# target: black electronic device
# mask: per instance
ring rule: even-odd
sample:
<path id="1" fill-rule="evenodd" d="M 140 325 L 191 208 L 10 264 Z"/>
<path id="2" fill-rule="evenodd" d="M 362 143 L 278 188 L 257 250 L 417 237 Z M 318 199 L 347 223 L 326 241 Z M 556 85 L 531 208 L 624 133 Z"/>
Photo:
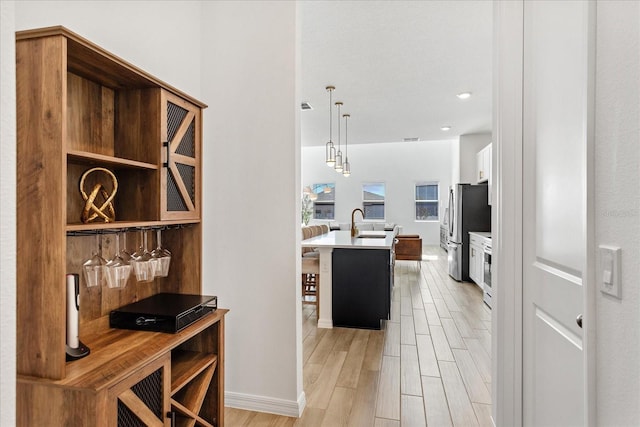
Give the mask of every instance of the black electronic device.
<path id="1" fill-rule="evenodd" d="M 160 332 L 175 333 L 185 328 L 194 322 L 217 309 L 217 297 L 213 296 L 167 293 L 160 293 L 155 295 L 112 311 L 110 315 L 110 327 L 115 328 Z"/>

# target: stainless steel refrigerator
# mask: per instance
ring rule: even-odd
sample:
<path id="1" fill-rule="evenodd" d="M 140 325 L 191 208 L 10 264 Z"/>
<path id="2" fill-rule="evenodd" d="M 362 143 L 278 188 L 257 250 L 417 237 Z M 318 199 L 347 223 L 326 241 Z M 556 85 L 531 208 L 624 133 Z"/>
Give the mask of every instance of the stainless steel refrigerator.
<path id="1" fill-rule="evenodd" d="M 488 203 L 488 189 L 487 185 L 456 184 L 450 187 L 449 195 L 447 248 L 448 252 L 448 267 L 450 276 L 458 281 L 470 281 L 469 274 L 469 232 L 480 231 L 491 231 L 491 207 Z"/>

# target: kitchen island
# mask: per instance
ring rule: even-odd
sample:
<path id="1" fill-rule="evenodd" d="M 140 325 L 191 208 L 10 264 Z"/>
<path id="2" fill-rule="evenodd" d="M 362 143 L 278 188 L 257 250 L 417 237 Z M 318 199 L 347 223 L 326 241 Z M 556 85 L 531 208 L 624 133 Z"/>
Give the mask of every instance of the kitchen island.
<path id="1" fill-rule="evenodd" d="M 302 241 L 302 247 L 316 248 L 319 252 L 320 271 L 319 284 L 320 292 L 318 328 L 332 328 L 332 326 L 380 329 L 380 320 L 389 318 L 391 291 L 393 284 L 393 251 L 395 235 L 393 231 L 379 232 L 363 231 L 359 237 L 351 237 L 350 231 L 334 231 Z"/>

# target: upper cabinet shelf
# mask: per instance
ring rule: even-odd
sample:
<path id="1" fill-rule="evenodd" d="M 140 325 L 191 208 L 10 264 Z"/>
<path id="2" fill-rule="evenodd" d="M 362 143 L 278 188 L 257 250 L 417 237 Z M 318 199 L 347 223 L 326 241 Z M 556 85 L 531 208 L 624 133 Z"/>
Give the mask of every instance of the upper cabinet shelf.
<path id="1" fill-rule="evenodd" d="M 141 229 L 149 228 L 166 227 L 195 224 L 199 223 L 199 220 L 166 220 L 162 221 L 119 221 L 108 223 L 97 223 L 81 224 L 83 223 L 69 224 L 65 227 L 68 233 L 81 232 L 89 232 L 94 231 L 98 232 L 102 230 L 106 231 L 111 230 L 132 229 L 136 228 Z"/>
<path id="2" fill-rule="evenodd" d="M 16 38 L 26 53 L 18 52 L 19 62 L 31 72 L 18 76 L 24 89 L 48 86 L 51 98 L 38 104 L 32 102 L 34 116 L 24 121 L 24 127 L 49 129 L 43 136 L 43 145 L 66 153 L 66 167 L 52 169 L 66 172 L 66 224 L 78 226 L 84 205 L 79 190 L 79 182 L 86 170 L 96 166 L 109 169 L 118 180 L 118 190 L 113 201 L 117 221 L 143 223 L 162 220 L 199 220 L 201 213 L 201 111 L 206 105 L 63 27 L 51 27 L 42 29 L 17 32 Z M 84 184 L 87 193 L 101 181 L 99 176 Z M 48 68 L 39 68 L 41 63 L 46 63 Z"/>
<path id="3" fill-rule="evenodd" d="M 39 29 L 20 31 L 16 33 L 16 41 L 52 36 L 64 36 L 67 46 L 66 59 L 68 71 L 96 82 L 103 86 L 113 89 L 136 89 L 158 87 L 162 87 L 202 108 L 206 109 L 207 105 L 144 71 L 139 68 L 62 26 L 53 26 Z"/>
<path id="4" fill-rule="evenodd" d="M 77 150 L 67 150 L 67 156 L 69 163 L 89 165 L 98 165 L 109 166 L 117 168 L 119 167 L 136 169 L 157 170 L 159 165 L 121 158 Z"/>

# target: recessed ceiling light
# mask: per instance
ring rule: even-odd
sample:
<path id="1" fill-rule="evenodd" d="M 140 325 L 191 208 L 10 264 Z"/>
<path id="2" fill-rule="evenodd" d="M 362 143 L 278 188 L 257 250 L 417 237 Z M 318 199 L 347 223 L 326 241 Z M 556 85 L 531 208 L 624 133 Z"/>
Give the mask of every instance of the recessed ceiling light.
<path id="1" fill-rule="evenodd" d="M 451 130 L 451 126 L 445 125 L 447 126 L 442 126 L 440 129 L 443 131 L 447 131 Z"/>
<path id="2" fill-rule="evenodd" d="M 456 96 L 460 99 L 467 99 L 471 96 L 471 92 L 461 92 L 463 93 L 458 93 Z"/>

